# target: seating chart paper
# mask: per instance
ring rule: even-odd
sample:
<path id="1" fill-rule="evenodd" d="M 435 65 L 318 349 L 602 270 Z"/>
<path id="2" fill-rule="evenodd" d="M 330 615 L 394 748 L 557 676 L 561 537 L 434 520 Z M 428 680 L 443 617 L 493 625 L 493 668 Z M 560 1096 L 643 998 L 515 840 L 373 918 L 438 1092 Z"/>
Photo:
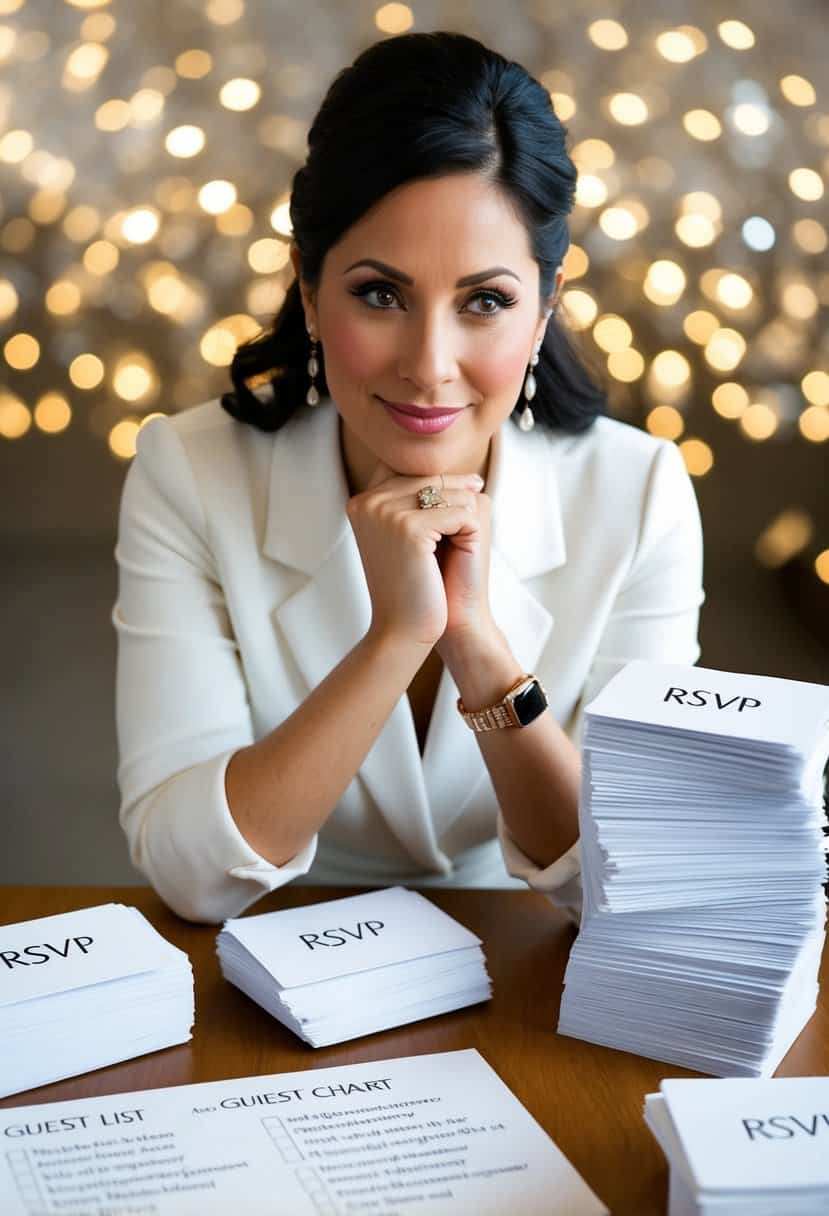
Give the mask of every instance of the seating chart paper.
<path id="1" fill-rule="evenodd" d="M 593 1216 L 607 1211 L 553 1142 L 475 1050 L 453 1052 L 138 1092 L 0 1110 L 0 1207 L 6 1216 L 195 1216 L 232 1212 L 234 1216 L 262 1216 L 263 1212 L 300 1216 L 411 1216 L 449 1216 L 452 1212 L 482 1216 Z"/>

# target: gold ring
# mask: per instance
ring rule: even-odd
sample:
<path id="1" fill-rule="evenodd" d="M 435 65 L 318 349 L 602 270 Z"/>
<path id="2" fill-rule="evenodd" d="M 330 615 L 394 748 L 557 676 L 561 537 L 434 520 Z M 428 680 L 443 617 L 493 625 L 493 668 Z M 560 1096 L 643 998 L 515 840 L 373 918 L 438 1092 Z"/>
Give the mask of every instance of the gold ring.
<path id="1" fill-rule="evenodd" d="M 441 507 L 445 507 L 449 505 L 434 485 L 428 485 L 417 491 L 417 500 L 419 509 L 432 509 Z"/>

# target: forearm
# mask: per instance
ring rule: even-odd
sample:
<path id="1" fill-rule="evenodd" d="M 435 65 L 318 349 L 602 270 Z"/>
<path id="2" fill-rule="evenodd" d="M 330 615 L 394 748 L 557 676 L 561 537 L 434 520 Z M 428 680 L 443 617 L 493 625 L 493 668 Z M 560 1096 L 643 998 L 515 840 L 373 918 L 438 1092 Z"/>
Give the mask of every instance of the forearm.
<path id="1" fill-rule="evenodd" d="M 548 710 L 524 728 L 508 728 L 475 734 L 491 779 L 506 826 L 519 848 L 541 868 L 548 866 L 574 844 L 578 836 L 578 806 L 580 775 L 580 754 Z M 465 705 L 474 710 L 497 702 L 523 672 L 502 634 L 496 630 L 489 641 L 476 640 L 446 648 L 445 657 Z"/>
<path id="2" fill-rule="evenodd" d="M 369 635 L 361 641 L 285 721 L 257 742 L 235 753 L 226 770 L 226 794 L 233 819 L 253 849 L 277 866 L 285 863 L 303 847 L 329 816 L 376 739 L 394 707 L 429 652 L 424 647 Z"/>

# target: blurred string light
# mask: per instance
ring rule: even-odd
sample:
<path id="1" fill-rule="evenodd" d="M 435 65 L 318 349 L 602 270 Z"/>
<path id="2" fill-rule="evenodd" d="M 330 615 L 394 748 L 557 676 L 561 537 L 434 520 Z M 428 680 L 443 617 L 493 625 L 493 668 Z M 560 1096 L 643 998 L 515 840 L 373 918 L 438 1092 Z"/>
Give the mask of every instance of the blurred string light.
<path id="1" fill-rule="evenodd" d="M 0 370 L 0 435 L 7 440 L 89 425 L 119 461 L 131 458 L 139 429 L 163 401 L 175 410 L 221 391 L 237 344 L 259 333 L 279 307 L 292 280 L 289 180 L 306 155 L 307 126 L 318 101 L 318 65 L 265 51 L 267 6 L 256 0 L 201 0 L 184 16 L 171 7 L 169 54 L 143 33 L 140 7 L 128 19 L 110 0 L 66 0 L 49 7 L 49 29 L 36 29 L 41 9 L 22 0 L 0 0 Z M 823 317 L 829 298 L 825 180 L 829 165 L 829 115 L 808 41 L 794 39 L 781 55 L 781 30 L 760 12 L 749 22 L 691 5 L 686 24 L 673 24 L 626 0 L 608 7 L 587 0 L 577 17 L 528 0 L 534 19 L 578 33 L 565 61 L 530 63 L 571 134 L 570 152 L 579 171 L 561 314 L 606 365 L 613 409 L 638 409 L 648 431 L 677 443 L 693 476 L 704 477 L 715 465 L 715 451 L 693 428 L 731 426 L 748 447 L 780 439 L 813 447 L 829 442 L 829 361 Z M 369 36 L 402 34 L 416 25 L 413 5 L 375 4 Z"/>

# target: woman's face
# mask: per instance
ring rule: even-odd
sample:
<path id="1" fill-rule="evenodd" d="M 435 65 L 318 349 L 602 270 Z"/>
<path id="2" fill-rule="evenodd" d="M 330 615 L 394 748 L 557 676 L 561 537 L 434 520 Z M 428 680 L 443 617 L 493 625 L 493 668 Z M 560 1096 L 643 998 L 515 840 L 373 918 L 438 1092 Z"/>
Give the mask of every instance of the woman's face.
<path id="1" fill-rule="evenodd" d="M 353 492 L 365 487 L 379 460 L 404 475 L 485 472 L 491 437 L 509 416 L 521 392 L 529 360 L 543 333 L 548 314 L 539 307 L 539 269 L 531 253 L 527 232 L 496 188 L 472 173 L 409 182 L 389 193 L 356 223 L 326 255 L 317 292 L 312 293 L 302 284 L 306 321 L 321 342 L 328 388 L 341 416 L 342 447 Z M 299 255 L 294 247 L 291 257 L 299 274 Z"/>

